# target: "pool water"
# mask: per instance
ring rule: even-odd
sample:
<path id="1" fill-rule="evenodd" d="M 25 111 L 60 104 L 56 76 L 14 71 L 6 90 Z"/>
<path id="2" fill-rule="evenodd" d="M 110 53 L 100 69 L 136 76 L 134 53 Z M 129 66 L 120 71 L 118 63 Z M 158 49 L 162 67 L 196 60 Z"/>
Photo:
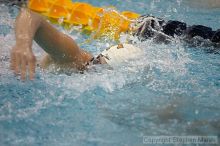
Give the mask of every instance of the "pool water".
<path id="1" fill-rule="evenodd" d="M 0 4 L 0 146 L 119 146 L 139 146 L 143 145 L 143 136 L 177 135 L 181 136 L 193 135 L 220 136 L 220 55 L 218 50 L 213 53 L 214 48 L 200 46 L 194 47 L 183 44 L 177 40 L 177 41 L 167 45 L 163 44 L 155 44 L 150 40 L 143 42 L 138 42 L 136 45 L 145 50 L 143 56 L 137 59 L 128 62 L 109 71 L 108 67 L 98 65 L 82 75 L 76 73 L 70 74 L 60 73 L 52 67 L 44 72 L 39 68 L 37 68 L 36 80 L 22 82 L 9 70 L 10 60 L 10 52 L 11 48 L 15 42 L 13 28 L 14 19 L 18 11 L 16 8 L 10 8 Z M 125 1 L 113 0 L 103 1 L 83 0 L 97 6 L 103 6 L 114 5 L 120 10 L 129 10 L 144 14 L 152 14 L 163 18 L 167 20 L 173 19 L 187 22 L 189 24 L 200 24 L 209 26 L 215 29 L 220 28 L 220 9 L 208 9 L 191 7 L 181 0 L 123 0 Z M 82 43 L 89 37 L 77 31 L 68 31 L 58 28 L 62 31 L 70 35 L 84 48 L 96 55 L 107 47 L 115 43 L 107 39 L 95 40 L 86 44 Z M 33 49 L 39 61 L 43 51 L 35 43 Z M 123 42 L 126 36 L 122 34 L 121 41 Z"/>

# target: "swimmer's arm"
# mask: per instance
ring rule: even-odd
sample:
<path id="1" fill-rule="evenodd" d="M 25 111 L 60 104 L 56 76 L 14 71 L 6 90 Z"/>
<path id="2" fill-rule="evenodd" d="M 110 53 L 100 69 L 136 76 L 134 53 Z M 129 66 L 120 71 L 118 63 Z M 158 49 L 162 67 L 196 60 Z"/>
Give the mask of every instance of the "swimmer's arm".
<path id="1" fill-rule="evenodd" d="M 71 38 L 57 30 L 51 25 L 41 16 L 29 10 L 22 8 L 21 11 L 16 20 L 15 33 L 16 39 L 16 43 L 14 47 L 11 52 L 11 67 L 15 72 L 16 74 L 21 73 L 21 78 L 25 80 L 26 74 L 26 70 L 28 70 L 30 79 L 34 78 L 36 62 L 36 59 L 32 51 L 32 43 L 33 39 L 55 60 L 59 62 L 71 62 L 75 64 L 78 69 L 82 69 L 84 63 L 89 61 L 92 57 L 90 54 L 79 48 L 75 42 Z"/>
<path id="2" fill-rule="evenodd" d="M 37 14 L 32 12 L 36 17 L 40 17 L 41 21 L 41 23 L 34 37 L 34 40 L 49 54 L 52 59 L 61 63 L 66 62 L 72 62 L 78 66 L 78 69 L 80 69 L 80 66 L 86 62 L 87 62 L 93 57 L 89 53 L 81 49 L 72 38 L 65 34 L 59 31 L 55 28 L 49 23 L 41 16 Z"/>

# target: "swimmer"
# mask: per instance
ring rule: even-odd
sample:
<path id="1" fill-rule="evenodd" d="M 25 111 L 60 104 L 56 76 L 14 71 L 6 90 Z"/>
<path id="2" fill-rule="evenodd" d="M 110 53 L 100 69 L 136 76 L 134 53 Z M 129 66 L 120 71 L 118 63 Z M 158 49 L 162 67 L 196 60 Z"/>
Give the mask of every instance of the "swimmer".
<path id="1" fill-rule="evenodd" d="M 177 38 L 186 42 L 190 43 L 195 39 L 193 38 L 197 38 L 205 40 L 209 40 L 209 41 L 213 47 L 214 46 L 219 47 L 220 39 L 220 29 L 219 29 L 215 31 L 211 28 L 206 26 L 200 25 L 194 25 L 190 26 L 183 22 L 173 20 L 167 21 L 166 21 L 162 19 L 147 15 L 142 15 L 144 16 L 139 17 L 135 22 L 131 24 L 131 28 L 133 29 L 133 35 L 138 37 L 141 40 L 145 40 L 151 38 L 157 42 L 163 42 L 167 43 Z"/>
<path id="2" fill-rule="evenodd" d="M 38 44 L 47 54 L 41 62 L 41 66 L 44 68 L 51 64 L 55 64 L 61 67 L 69 67 L 74 68 L 80 71 L 84 71 L 90 64 L 107 64 L 112 65 L 121 61 L 128 58 L 141 54 L 141 49 L 137 48 L 132 45 L 128 44 L 120 44 L 111 48 L 106 50 L 99 55 L 95 58 L 88 52 L 80 48 L 72 38 L 54 28 L 46 19 L 40 15 L 28 9 L 21 8 L 20 12 L 16 19 L 15 26 L 15 33 L 16 41 L 15 45 L 12 49 L 11 54 L 11 69 L 14 70 L 15 74 L 20 74 L 22 80 L 25 80 L 28 71 L 30 80 L 34 79 L 35 73 L 36 62 L 36 58 L 32 50 L 32 44 L 34 39 Z"/>
<path id="3" fill-rule="evenodd" d="M 11 68 L 16 74 L 20 74 L 23 81 L 26 77 L 28 71 L 30 79 L 34 79 L 35 73 L 36 62 L 36 58 L 32 50 L 32 43 L 34 39 L 38 44 L 47 54 L 41 62 L 41 66 L 44 68 L 51 64 L 55 64 L 59 66 L 66 67 L 66 66 L 78 69 L 79 71 L 83 71 L 87 69 L 88 65 L 93 64 L 110 64 L 108 65 L 116 64 L 124 59 L 125 60 L 135 54 L 142 54 L 141 49 L 134 46 L 130 44 L 122 44 L 117 46 L 111 47 L 111 49 L 106 50 L 99 55 L 95 58 L 88 52 L 80 48 L 72 38 L 54 28 L 45 18 L 38 14 L 30 10 L 25 8 L 21 8 L 20 12 L 16 19 L 15 25 L 15 29 L 16 43 L 11 52 Z M 177 21 L 171 21 L 165 22 L 164 20 L 150 16 L 144 15 L 137 19 L 131 26 L 134 35 L 141 39 L 155 38 L 157 41 L 168 42 L 175 38 L 175 36 L 187 36 L 188 38 L 192 38 L 196 36 L 204 37 L 204 39 L 210 39 L 213 43 L 220 42 L 220 30 L 213 31 L 206 27 L 201 25 L 189 27 L 184 23 Z"/>

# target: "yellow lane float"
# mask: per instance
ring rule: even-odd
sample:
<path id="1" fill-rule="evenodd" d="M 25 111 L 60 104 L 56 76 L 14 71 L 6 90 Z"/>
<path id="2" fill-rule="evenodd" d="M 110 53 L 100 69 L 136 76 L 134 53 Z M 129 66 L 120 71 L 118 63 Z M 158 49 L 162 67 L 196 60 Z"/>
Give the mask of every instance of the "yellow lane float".
<path id="1" fill-rule="evenodd" d="M 45 16 L 50 20 L 53 22 L 63 25 L 81 25 L 83 29 L 91 32 L 95 32 L 95 37 L 97 38 L 103 36 L 110 36 L 111 38 L 118 39 L 120 35 L 121 32 L 125 32 L 129 31 L 129 27 L 131 22 L 139 17 L 140 15 L 136 13 L 129 11 L 120 12 L 118 11 L 114 8 L 109 7 L 107 8 L 95 7 L 87 3 L 79 2 L 73 2 L 70 0 L 29 0 L 28 7 L 28 8 Z"/>

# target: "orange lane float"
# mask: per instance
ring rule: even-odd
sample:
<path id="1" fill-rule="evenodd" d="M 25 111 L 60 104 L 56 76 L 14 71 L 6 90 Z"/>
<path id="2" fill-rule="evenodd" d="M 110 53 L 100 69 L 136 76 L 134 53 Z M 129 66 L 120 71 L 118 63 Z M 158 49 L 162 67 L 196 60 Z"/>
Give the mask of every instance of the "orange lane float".
<path id="1" fill-rule="evenodd" d="M 126 11 L 122 12 L 121 13 L 114 8 L 105 8 L 95 7 L 87 3 L 79 2 L 73 2 L 70 0 L 30 0 L 28 4 L 28 8 L 45 16 L 50 20 L 53 22 L 60 24 L 71 25 L 81 25 L 83 29 L 92 32 L 96 32 L 95 38 L 99 38 L 98 37 L 107 35 L 115 39 L 118 39 L 122 31 L 123 32 L 129 31 L 129 27 L 131 22 L 140 16 L 139 14 L 130 11 Z"/>
<path id="2" fill-rule="evenodd" d="M 40 13 L 45 12 L 47 12 L 49 7 L 48 6 L 48 2 L 43 0 L 30 0 L 28 4 L 28 7 L 31 9 Z"/>
<path id="3" fill-rule="evenodd" d="M 70 23 L 68 24 L 83 25 L 85 26 L 89 24 L 89 20 L 90 22 L 93 14 L 94 16 L 93 12 L 94 14 L 94 9 L 92 5 L 85 3 L 83 3 L 75 2 L 73 5 L 70 15 L 69 19 L 68 17 L 65 22 Z"/>
<path id="4" fill-rule="evenodd" d="M 48 9 L 44 15 L 50 18 L 57 19 L 61 18 L 65 18 L 65 20 L 68 16 L 72 8 L 72 4 L 73 5 L 71 1 L 72 0 L 49 0 L 48 2 L 47 0 L 48 7 L 49 5 Z"/>

